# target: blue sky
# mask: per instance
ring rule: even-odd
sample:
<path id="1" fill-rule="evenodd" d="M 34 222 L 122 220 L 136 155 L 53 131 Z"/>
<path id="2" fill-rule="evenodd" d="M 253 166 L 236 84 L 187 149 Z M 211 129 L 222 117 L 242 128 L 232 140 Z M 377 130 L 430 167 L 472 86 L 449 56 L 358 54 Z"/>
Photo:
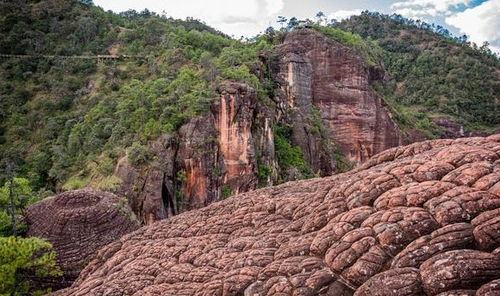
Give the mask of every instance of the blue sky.
<path id="1" fill-rule="evenodd" d="M 107 10 L 112 10 L 118 12 L 129 9 L 142 10 L 146 8 L 153 11 L 177 18 L 194 17 L 202 20 L 206 23 L 234 37 L 250 37 L 261 32 L 270 25 L 276 26 L 276 20 L 278 15 L 301 18 L 313 18 L 318 11 L 322 11 L 330 18 L 341 19 L 365 10 L 378 11 L 384 13 L 398 13 L 406 17 L 424 20 L 445 26 L 456 35 L 468 35 L 470 40 L 480 45 L 487 40 L 490 44 L 492 49 L 500 54 L 500 0 L 347 0 L 203 0 L 94 0 L 95 4 Z"/>

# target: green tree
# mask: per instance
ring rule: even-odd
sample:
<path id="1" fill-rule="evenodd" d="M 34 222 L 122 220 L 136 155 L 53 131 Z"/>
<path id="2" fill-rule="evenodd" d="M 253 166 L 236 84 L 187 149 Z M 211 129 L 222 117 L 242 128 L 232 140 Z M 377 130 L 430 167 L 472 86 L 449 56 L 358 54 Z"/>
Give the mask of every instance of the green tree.
<path id="1" fill-rule="evenodd" d="M 37 278 L 52 277 L 63 275 L 56 265 L 56 255 L 52 248 L 51 244 L 41 239 L 37 238 L 0 237 L 0 295 L 10 295 L 14 296 L 21 295 L 28 295 L 38 294 L 50 291 L 35 291 L 30 288 L 29 278 L 33 276 Z"/>
<path id="2" fill-rule="evenodd" d="M 278 16 L 277 22 L 280 24 L 282 29 L 283 29 L 288 20 L 287 19 L 286 17 L 282 16 Z"/>
<path id="3" fill-rule="evenodd" d="M 91 0 L 79 0 L 79 2 L 85 5 L 92 6 L 94 5 L 93 1 Z"/>
<path id="4" fill-rule="evenodd" d="M 326 21 L 326 15 L 321 11 L 319 11 L 316 15 L 316 24 L 321 25 L 325 23 Z"/>
<path id="5" fill-rule="evenodd" d="M 287 28 L 290 31 L 294 29 L 299 26 L 299 21 L 296 17 L 292 17 L 292 19 L 291 17 L 288 23 Z"/>
<path id="6" fill-rule="evenodd" d="M 24 178 L 12 178 L 5 183 L 0 189 L 0 212 L 4 212 L 3 217 L 5 217 L 5 213 L 8 213 L 9 217 L 8 225 L 0 225 L 0 229 L 4 229 L 6 232 L 1 234 L 5 235 L 12 235 L 16 236 L 24 230 L 25 226 L 17 220 L 16 216 L 22 213 L 26 206 L 36 201 L 33 194 L 31 187 L 28 180 Z M 0 223 L 7 223 L 5 219 L 0 219 Z"/>
<path id="7" fill-rule="evenodd" d="M 148 148 L 142 145 L 138 142 L 134 142 L 127 152 L 128 154 L 128 159 L 132 165 L 137 166 L 143 165 L 144 164 L 148 162 L 149 158 L 149 152 Z"/>

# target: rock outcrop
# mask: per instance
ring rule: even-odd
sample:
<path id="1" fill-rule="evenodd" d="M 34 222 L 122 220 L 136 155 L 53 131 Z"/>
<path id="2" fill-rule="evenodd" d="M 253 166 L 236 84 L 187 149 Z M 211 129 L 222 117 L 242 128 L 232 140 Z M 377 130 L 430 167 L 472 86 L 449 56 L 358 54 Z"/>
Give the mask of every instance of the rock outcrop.
<path id="1" fill-rule="evenodd" d="M 382 81 L 384 73 L 380 67 L 367 65 L 363 58 L 352 49 L 331 40 L 312 29 L 302 29 L 289 32 L 284 41 L 276 50 L 279 57 L 279 65 L 278 80 L 285 82 L 282 88 L 285 102 L 305 115 L 310 114 L 312 107 L 317 108 L 333 142 L 338 145 L 343 155 L 350 160 L 358 163 L 366 161 L 370 157 L 386 149 L 398 146 L 401 142 L 397 127 L 390 114 L 383 104 L 381 98 L 376 95 L 371 86 L 374 81 Z M 309 159 L 315 158 L 319 154 L 314 147 L 307 147 L 311 141 L 297 134 L 296 140 Z"/>
<path id="2" fill-rule="evenodd" d="M 243 84 L 231 83 L 233 84 L 223 86 L 219 91 L 221 93 L 220 100 L 214 104 L 214 113 L 217 131 L 218 131 L 218 141 L 222 154 L 225 170 L 223 178 L 223 182 L 236 194 L 256 189 L 259 181 L 256 173 L 257 169 L 257 151 L 272 153 L 273 138 L 272 125 L 273 119 L 269 117 L 264 117 L 262 122 L 257 123 L 256 113 L 259 111 L 255 90 L 248 86 Z M 259 137 L 251 130 L 257 126 L 260 126 L 263 134 Z M 261 140 L 261 146 L 257 141 Z"/>
<path id="3" fill-rule="evenodd" d="M 25 213 L 25 220 L 28 225 L 28 236 L 33 236 L 45 239 L 51 243 L 57 255 L 57 262 L 64 274 L 62 278 L 53 281 L 53 288 L 69 286 L 76 278 L 85 265 L 89 262 L 99 249 L 118 239 L 123 235 L 139 228 L 139 224 L 129 207 L 126 200 L 120 198 L 113 194 L 88 190 L 77 190 L 75 191 L 68 191 L 52 197 L 47 198 L 30 206 Z"/>
<path id="4" fill-rule="evenodd" d="M 262 186 L 274 185 L 279 181 L 296 180 L 306 175 L 329 176 L 339 171 L 337 161 L 342 155 L 350 162 L 361 163 L 376 153 L 399 144 L 400 138 L 396 126 L 381 100 L 370 87 L 372 83 L 383 78 L 383 69 L 374 66 L 370 68 L 355 51 L 310 29 L 291 31 L 273 54 L 262 56 L 262 69 L 256 71 L 258 76 L 269 75 L 279 87 L 265 100 L 258 96 L 255 89 L 245 84 L 227 81 L 219 86 L 217 99 L 212 100 L 211 112 L 190 120 L 175 135 L 163 136 L 149 145 L 154 161 L 144 168 L 133 168 L 124 157 L 118 164 L 114 174 L 123 182 L 118 193 L 127 196 L 133 209 L 143 224 L 149 224 L 184 211 L 201 207 L 231 195 L 250 191 Z M 287 130 L 287 141 L 293 146 L 299 148 L 306 168 L 298 168 L 280 164 L 274 144 L 277 129 Z"/>
<path id="5" fill-rule="evenodd" d="M 259 183 L 258 165 L 264 165 L 272 171 L 263 182 L 270 185 L 277 179 L 271 175 L 276 168 L 273 138 L 273 122 L 266 109 L 258 100 L 254 89 L 248 85 L 228 82 L 219 88 L 220 98 L 213 103 L 211 112 L 202 116 L 195 117 L 180 128 L 177 134 L 169 136 L 164 135 L 149 144 L 152 161 L 144 167 L 134 167 L 128 161 L 127 157 L 121 158 L 113 174 L 122 181 L 118 193 L 127 197 L 133 210 L 137 215 L 142 223 L 147 225 L 184 211 L 203 207 L 228 195 L 240 193 L 256 189 Z"/>
<path id="6" fill-rule="evenodd" d="M 376 155 L 354 171 L 326 178 L 292 182 L 239 195 L 194 211 L 187 212 L 140 229 L 101 249 L 70 288 L 57 292 L 53 295 L 354 295 L 492 295 L 499 290 L 500 270 L 500 246 L 497 214 L 500 207 L 500 134 L 484 138 L 428 141 L 388 150 Z"/>

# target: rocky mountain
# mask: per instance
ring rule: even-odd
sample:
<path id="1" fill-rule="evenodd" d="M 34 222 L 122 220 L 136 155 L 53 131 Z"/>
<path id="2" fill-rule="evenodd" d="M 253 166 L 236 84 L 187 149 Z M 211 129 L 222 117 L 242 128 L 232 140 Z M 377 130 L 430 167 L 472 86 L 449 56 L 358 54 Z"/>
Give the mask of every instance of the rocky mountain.
<path id="1" fill-rule="evenodd" d="M 183 202 L 191 208 L 198 208 L 220 199 L 225 190 L 235 194 L 257 189 L 259 185 L 277 183 L 280 177 L 279 172 L 287 168 L 285 179 L 295 179 L 306 173 L 324 176 L 334 174 L 337 170 L 336 148 L 340 154 L 352 163 L 361 163 L 376 153 L 400 144 L 401 140 L 397 126 L 382 101 L 371 88 L 370 84 L 384 74 L 382 69 L 366 66 L 361 57 L 348 47 L 332 41 L 311 29 L 303 29 L 288 33 L 284 41 L 276 49 L 276 64 L 271 65 L 273 78 L 281 84 L 272 100 L 276 105 L 270 106 L 258 101 L 255 89 L 246 84 L 227 82 L 218 88 L 219 98 L 213 102 L 211 112 L 203 116 L 193 118 L 179 129 L 178 139 L 163 137 L 151 144 L 151 150 L 160 160 L 154 168 L 141 172 L 129 165 L 126 157 L 119 161 L 115 174 L 122 182 L 122 190 L 133 202 L 135 211 L 149 224 L 173 214 L 185 205 L 176 204 L 175 192 L 181 189 L 184 196 Z M 275 147 L 276 127 L 284 123 L 289 127 L 285 140 L 300 149 L 295 150 L 303 155 L 303 167 L 284 166 Z M 261 167 L 268 168 L 268 175 L 259 175 Z M 179 171 L 184 173 L 184 180 L 176 180 Z"/>
<path id="2" fill-rule="evenodd" d="M 245 192 L 288 181 L 330 175 L 347 170 L 378 153 L 401 144 L 430 138 L 491 133 L 498 127 L 498 58 L 430 31 L 426 32 L 436 40 L 463 49 L 468 57 L 475 56 L 474 67 L 458 63 L 445 65 L 450 73 L 465 73 L 471 87 L 461 89 L 460 97 L 448 92 L 426 94 L 425 102 L 412 100 L 409 106 L 399 90 L 431 90 L 430 83 L 418 86 L 413 83 L 419 77 L 409 73 L 402 76 L 391 57 L 400 57 L 401 52 L 391 49 L 380 35 L 379 43 L 373 41 L 371 32 L 358 32 L 358 26 L 342 23 L 332 27 L 314 24 L 269 32 L 246 42 L 234 40 L 196 20 L 181 21 L 159 16 L 148 11 L 113 14 L 83 1 L 32 0 L 1 2 L 1 53 L 22 55 L 18 57 L 3 57 L 0 61 L 0 119 L 0 156 L 3 167 L 16 167 L 16 174 L 29 178 L 34 189 L 42 193 L 84 188 L 113 192 L 127 197 L 130 206 L 142 224 L 147 224 Z M 417 72 L 437 72 L 441 65 L 415 63 Z M 446 117 L 427 112 L 437 103 Z M 451 77 L 439 85 L 448 87 L 462 81 Z M 481 84 L 481 96 L 475 96 L 475 86 Z M 480 67 L 487 76 L 473 76 Z M 471 100 L 451 100 L 472 94 Z M 428 43 L 429 49 L 438 48 L 439 43 Z M 449 120 L 449 113 L 463 121 Z M 476 111 L 478 101 L 486 107 Z M 449 132 L 457 126 L 463 133 Z M 384 24 L 390 21 L 382 18 L 377 22 Z M 1 175 L 0 183 L 4 183 L 6 176 Z"/>
<path id="3" fill-rule="evenodd" d="M 319 116 L 328 135 L 339 148 L 343 156 L 356 163 L 363 162 L 375 154 L 387 149 L 401 144 L 401 137 L 396 123 L 387 109 L 382 98 L 373 91 L 372 86 L 375 82 L 382 82 L 385 74 L 383 68 L 379 65 L 368 66 L 359 53 L 337 42 L 333 41 L 312 29 L 299 29 L 288 34 L 282 43 L 276 49 L 279 59 L 279 70 L 278 77 L 279 81 L 284 81 L 282 89 L 287 104 L 299 110 L 302 115 L 311 113 L 312 108 L 316 108 L 319 112 Z M 321 151 L 314 147 L 307 147 L 308 143 L 315 143 L 310 135 L 305 135 L 300 130 L 305 128 L 294 122 L 294 133 L 293 138 L 305 153 L 306 159 L 311 159 L 316 155 L 321 155 Z M 317 159 L 311 163 L 313 168 L 321 166 L 321 160 Z"/>
<path id="4" fill-rule="evenodd" d="M 354 170 L 327 178 L 298 181 L 245 193 L 141 228 L 101 249 L 70 288 L 56 292 L 51 295 L 165 295 L 316 295 L 497 295 L 500 277 L 500 241 L 499 237 L 500 183 L 500 136 L 428 141 L 390 149 L 376 155 Z"/>

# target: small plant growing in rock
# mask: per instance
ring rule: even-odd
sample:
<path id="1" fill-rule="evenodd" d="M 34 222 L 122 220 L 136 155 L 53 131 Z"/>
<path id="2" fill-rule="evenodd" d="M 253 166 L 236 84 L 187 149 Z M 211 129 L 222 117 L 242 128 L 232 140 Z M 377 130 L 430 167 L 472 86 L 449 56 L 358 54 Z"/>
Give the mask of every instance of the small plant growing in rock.
<path id="1" fill-rule="evenodd" d="M 233 191 L 229 185 L 227 184 L 225 185 L 223 185 L 221 189 L 221 195 L 222 199 L 225 199 L 233 195 Z"/>
<path id="2" fill-rule="evenodd" d="M 130 148 L 129 146 L 128 153 L 128 159 L 131 163 L 131 164 L 135 166 L 139 166 L 144 164 L 148 162 L 149 158 L 149 152 L 148 148 L 144 146 L 137 142 L 134 142 Z"/>

